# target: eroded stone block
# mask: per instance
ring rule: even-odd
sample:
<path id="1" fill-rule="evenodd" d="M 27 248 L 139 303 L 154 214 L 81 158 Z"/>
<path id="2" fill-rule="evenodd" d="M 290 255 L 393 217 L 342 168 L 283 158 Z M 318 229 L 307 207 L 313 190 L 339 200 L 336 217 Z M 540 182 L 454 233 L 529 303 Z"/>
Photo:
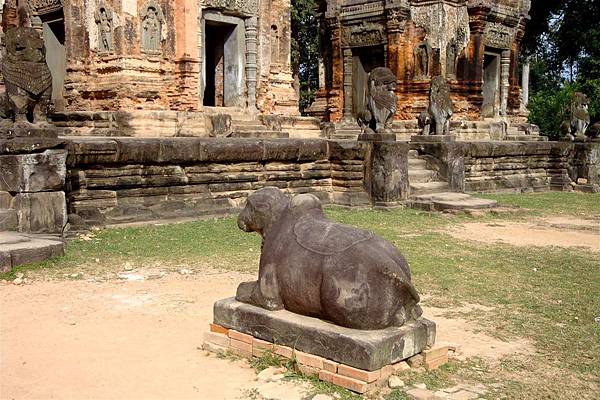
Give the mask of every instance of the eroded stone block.
<path id="1" fill-rule="evenodd" d="M 67 216 L 66 201 L 64 192 L 43 192 L 39 193 L 19 193 L 15 199 L 15 208 L 17 212 L 18 220 L 18 227 L 20 232 L 41 233 L 62 233 L 67 221 Z"/>
<path id="2" fill-rule="evenodd" d="M 64 150 L 47 150 L 42 153 L 15 155 L 4 155 L 0 156 L 0 175 L 3 177 L 0 180 L 0 190 L 11 192 L 36 192 L 58 190 L 63 190 L 66 173 L 66 164 L 67 152 Z"/>

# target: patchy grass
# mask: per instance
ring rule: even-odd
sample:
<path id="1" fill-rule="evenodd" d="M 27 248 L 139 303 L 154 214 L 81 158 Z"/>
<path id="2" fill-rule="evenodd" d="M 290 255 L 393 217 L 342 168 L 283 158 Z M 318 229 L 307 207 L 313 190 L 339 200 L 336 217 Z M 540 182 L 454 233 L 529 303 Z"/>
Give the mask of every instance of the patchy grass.
<path id="1" fill-rule="evenodd" d="M 507 205 L 520 207 L 544 214 L 560 214 L 575 215 L 587 217 L 600 214 L 600 203 L 598 194 L 575 193 L 561 192 L 541 192 L 543 193 L 519 194 L 477 195 L 481 197 L 496 200 L 502 205 Z"/>
<path id="2" fill-rule="evenodd" d="M 512 219 L 515 215 L 472 217 L 464 214 L 448 215 L 407 210 L 382 211 L 370 210 L 351 210 L 332 206 L 326 212 L 334 220 L 372 230 L 394 243 L 406 257 L 412 269 L 416 288 L 427 297 L 428 304 L 448 308 L 466 303 L 487 305 L 490 311 L 474 310 L 467 316 L 489 334 L 507 340 L 522 338 L 529 340 L 535 348 L 535 354 L 508 356 L 497 365 L 487 365 L 481 360 L 450 364 L 440 370 L 406 378 L 407 383 L 426 383 L 429 388 L 439 388 L 460 380 L 494 385 L 487 398 L 536 398 L 595 399 L 600 388 L 600 325 L 593 320 L 600 315 L 600 267 L 598 256 L 586 250 L 555 248 L 522 248 L 499 244 L 489 245 L 461 241 L 443 233 L 443 228 L 467 222 Z M 68 242 L 66 257 L 19 268 L 12 273 L 0 275 L 4 279 L 12 279 L 17 271 L 33 277 L 40 276 L 62 279 L 80 271 L 86 276 L 103 276 L 121 271 L 127 262 L 137 267 L 156 267 L 164 270 L 188 268 L 201 273 L 208 267 L 247 272 L 256 272 L 260 250 L 259 235 L 240 232 L 233 217 L 185 224 L 94 231 L 89 237 Z M 580 217 L 600 216 L 600 196 L 569 193 L 542 193 L 526 195 L 497 195 L 484 197 L 497 199 L 503 204 L 522 207 L 520 218 L 542 215 L 576 215 Z M 334 386 L 290 372 L 290 376 L 311 380 L 317 393 L 338 393 L 343 400 L 361 398 Z M 256 361 L 256 369 L 269 367 L 276 361 L 263 358 Z M 396 389 L 388 399 L 403 399 L 404 394 Z"/>

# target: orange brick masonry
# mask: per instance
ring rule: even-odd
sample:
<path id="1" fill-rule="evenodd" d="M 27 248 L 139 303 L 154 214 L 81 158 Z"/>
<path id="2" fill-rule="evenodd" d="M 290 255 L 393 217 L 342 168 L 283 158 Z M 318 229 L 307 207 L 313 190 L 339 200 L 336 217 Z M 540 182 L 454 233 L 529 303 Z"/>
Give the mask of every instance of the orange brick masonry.
<path id="1" fill-rule="evenodd" d="M 364 371 L 314 355 L 298 351 L 286 346 L 277 345 L 234 330 L 229 329 L 210 323 L 210 332 L 204 333 L 204 350 L 217 353 L 229 351 L 243 357 L 261 357 L 266 352 L 271 352 L 286 359 L 295 360 L 299 371 L 306 375 L 318 376 L 320 380 L 332 383 L 358 393 L 363 394 L 375 385 L 384 385 L 393 373 L 411 369 L 405 361 L 384 367 L 375 371 Z M 426 350 L 422 353 L 426 369 L 435 369 L 448 362 L 448 347 L 440 347 Z"/>

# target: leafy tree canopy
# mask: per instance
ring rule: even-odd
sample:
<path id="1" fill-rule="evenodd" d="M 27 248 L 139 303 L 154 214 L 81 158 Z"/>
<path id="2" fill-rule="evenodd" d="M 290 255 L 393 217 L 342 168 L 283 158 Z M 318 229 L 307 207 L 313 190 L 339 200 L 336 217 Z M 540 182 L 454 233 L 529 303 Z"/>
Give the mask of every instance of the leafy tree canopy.
<path id="1" fill-rule="evenodd" d="M 592 121 L 600 121 L 600 0 L 570 0 L 564 1 L 552 0 L 532 1 L 531 17 L 523 43 L 523 57 L 531 61 L 531 98 L 529 106 L 531 113 L 530 118 L 531 122 L 538 124 L 543 132 L 555 137 L 559 136 L 559 128 L 572 93 L 576 91 L 582 91 L 591 99 L 590 110 Z"/>

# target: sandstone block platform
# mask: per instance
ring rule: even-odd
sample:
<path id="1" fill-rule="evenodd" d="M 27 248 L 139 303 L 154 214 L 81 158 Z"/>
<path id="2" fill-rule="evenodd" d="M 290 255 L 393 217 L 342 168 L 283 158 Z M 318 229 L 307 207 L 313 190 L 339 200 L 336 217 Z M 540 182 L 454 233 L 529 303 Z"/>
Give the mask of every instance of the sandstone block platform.
<path id="1" fill-rule="evenodd" d="M 432 211 L 459 210 L 476 210 L 489 209 L 497 206 L 497 202 L 492 200 L 476 198 L 464 193 L 442 192 L 444 193 L 438 193 L 415 196 L 411 203 L 412 208 L 422 209 Z"/>
<path id="2" fill-rule="evenodd" d="M 0 272 L 8 272 L 18 265 L 40 262 L 50 258 L 64 255 L 64 243 L 61 237 L 45 235 L 32 235 L 13 232 L 0 232 Z"/>
<path id="3" fill-rule="evenodd" d="M 214 308 L 214 324 L 237 331 L 268 342 L 290 347 L 300 351 L 325 358 L 348 366 L 367 371 L 374 371 L 397 363 L 420 353 L 435 342 L 436 328 L 435 323 L 426 319 L 421 319 L 399 328 L 393 327 L 382 330 L 367 331 L 344 328 L 319 319 L 303 316 L 284 310 L 274 312 L 236 301 L 234 297 L 215 302 Z"/>
<path id="4" fill-rule="evenodd" d="M 456 141 L 456 135 L 416 135 L 411 137 L 411 142 L 416 143 L 452 143 Z"/>

